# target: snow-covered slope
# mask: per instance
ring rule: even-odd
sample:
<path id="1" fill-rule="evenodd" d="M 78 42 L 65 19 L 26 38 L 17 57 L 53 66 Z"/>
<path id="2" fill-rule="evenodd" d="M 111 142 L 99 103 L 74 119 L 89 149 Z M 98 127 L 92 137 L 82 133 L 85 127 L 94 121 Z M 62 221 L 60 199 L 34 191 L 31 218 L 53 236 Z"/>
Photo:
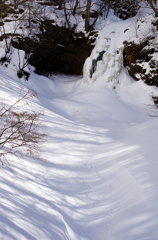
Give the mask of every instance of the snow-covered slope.
<path id="1" fill-rule="evenodd" d="M 82 77 L 74 77 L 57 75 L 47 78 L 34 74 L 30 67 L 31 76 L 28 82 L 16 78 L 16 71 L 0 66 L 0 96 L 12 103 L 18 96 L 21 87 L 32 88 L 37 92 L 38 98 L 32 101 L 32 108 L 44 110 L 43 124 L 44 130 L 48 135 L 47 142 L 43 144 L 42 160 L 34 160 L 27 156 L 20 161 L 13 156 L 9 156 L 10 166 L 2 166 L 0 177 L 0 239 L 8 240 L 13 239 L 21 240 L 26 239 L 35 240 L 158 240 L 158 163 L 157 159 L 158 151 L 157 145 L 158 127 L 158 119 L 149 115 L 158 115 L 157 109 L 155 109 L 151 96 L 158 94 L 157 88 L 145 85 L 141 80 L 136 82 L 131 79 L 123 67 L 117 79 L 117 85 L 113 88 L 113 81 L 109 82 L 105 71 L 101 71 L 103 66 L 97 69 L 100 73 L 95 82 L 87 84 Z M 107 38 L 112 33 L 110 49 L 114 52 L 118 47 L 122 47 L 122 43 L 125 37 L 124 29 L 133 25 L 129 20 L 123 22 L 114 17 L 109 20 L 107 27 L 100 32 L 100 36 L 94 52 L 104 48 L 104 37 Z"/>

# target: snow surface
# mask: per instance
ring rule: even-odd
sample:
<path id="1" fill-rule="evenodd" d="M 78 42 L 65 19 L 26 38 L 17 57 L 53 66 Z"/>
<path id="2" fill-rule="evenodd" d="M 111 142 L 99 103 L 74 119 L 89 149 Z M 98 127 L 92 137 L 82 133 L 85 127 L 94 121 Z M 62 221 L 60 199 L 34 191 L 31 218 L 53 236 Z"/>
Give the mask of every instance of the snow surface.
<path id="1" fill-rule="evenodd" d="M 157 88 L 147 86 L 141 81 L 135 82 L 123 67 L 114 89 L 103 70 L 94 82 L 85 83 L 82 76 L 78 77 L 59 75 L 53 75 L 48 78 L 34 74 L 32 66 L 28 68 L 31 74 L 28 82 L 17 78 L 16 71 L 17 53 L 15 49 L 12 58 L 14 66 L 10 64 L 7 68 L 0 66 L 0 96 L 11 104 L 18 98 L 21 87 L 35 90 L 38 97 L 32 101 L 31 107 L 37 111 L 44 110 L 43 122 L 44 132 L 48 134 L 48 140 L 43 144 L 41 160 L 35 160 L 28 157 L 19 160 L 10 155 L 8 160 L 11 166 L 1 166 L 0 183 L 0 239 L 7 240 L 13 239 L 22 240 L 140 240 L 158 240 L 158 154 L 157 140 L 158 132 L 158 111 L 155 107 L 151 96 L 158 94 Z M 131 20 L 122 21 L 112 15 L 107 21 L 107 25 L 100 32 L 92 58 L 97 51 L 104 49 L 106 38 L 111 37 L 110 48 L 112 52 L 121 47 L 124 40 L 135 37 L 133 33 L 134 28 Z M 124 32 L 129 27 L 130 31 Z"/>

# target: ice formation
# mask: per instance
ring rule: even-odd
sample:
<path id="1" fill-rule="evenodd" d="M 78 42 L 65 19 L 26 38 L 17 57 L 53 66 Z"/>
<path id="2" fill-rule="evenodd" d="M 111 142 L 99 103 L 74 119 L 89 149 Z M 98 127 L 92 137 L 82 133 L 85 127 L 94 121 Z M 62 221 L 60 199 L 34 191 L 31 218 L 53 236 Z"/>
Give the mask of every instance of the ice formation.
<path id="1" fill-rule="evenodd" d="M 91 56 L 87 59 L 86 60 L 83 69 L 83 81 L 86 83 L 91 83 L 97 80 L 98 77 L 103 76 L 106 81 L 110 83 L 114 88 L 118 84 L 119 80 L 118 78 L 123 67 L 123 47 L 120 47 L 115 49 L 111 49 L 110 45 L 106 44 L 102 50 L 100 51 L 99 52 L 97 48 L 94 49 L 96 53 L 92 52 Z"/>

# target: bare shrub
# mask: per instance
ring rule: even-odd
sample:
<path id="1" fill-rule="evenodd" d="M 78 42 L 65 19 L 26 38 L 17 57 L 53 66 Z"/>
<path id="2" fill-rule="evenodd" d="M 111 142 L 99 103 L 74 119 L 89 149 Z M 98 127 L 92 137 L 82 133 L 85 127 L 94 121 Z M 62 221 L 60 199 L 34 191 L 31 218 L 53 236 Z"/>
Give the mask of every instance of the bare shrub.
<path id="1" fill-rule="evenodd" d="M 0 160 L 3 166 L 4 162 L 9 164 L 7 160 L 8 154 L 12 154 L 19 158 L 19 156 L 24 156 L 24 154 L 28 154 L 34 157 L 40 157 L 40 143 L 44 140 L 46 135 L 40 132 L 41 126 L 41 121 L 40 119 L 43 114 L 42 112 L 36 112 L 27 110 L 25 111 L 21 110 L 28 102 L 27 100 L 33 97 L 32 91 L 28 91 L 27 93 L 22 96 L 13 104 L 9 107 L 2 100 L 0 106 Z"/>

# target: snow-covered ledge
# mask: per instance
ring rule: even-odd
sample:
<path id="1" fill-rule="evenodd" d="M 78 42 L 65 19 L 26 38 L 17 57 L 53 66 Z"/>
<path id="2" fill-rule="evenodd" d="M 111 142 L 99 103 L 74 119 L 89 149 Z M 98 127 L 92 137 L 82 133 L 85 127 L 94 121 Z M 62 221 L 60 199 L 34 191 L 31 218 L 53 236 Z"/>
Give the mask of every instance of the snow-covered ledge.
<path id="1" fill-rule="evenodd" d="M 105 46 L 104 44 L 104 49 L 98 49 L 96 45 L 90 57 L 86 59 L 83 70 L 83 81 L 86 83 L 91 83 L 97 80 L 98 77 L 103 76 L 106 81 L 113 84 L 111 85 L 115 88 L 119 81 L 119 79 L 118 78 L 123 67 L 123 47 L 119 47 L 115 49 L 108 44 L 109 42 L 107 41 Z"/>

